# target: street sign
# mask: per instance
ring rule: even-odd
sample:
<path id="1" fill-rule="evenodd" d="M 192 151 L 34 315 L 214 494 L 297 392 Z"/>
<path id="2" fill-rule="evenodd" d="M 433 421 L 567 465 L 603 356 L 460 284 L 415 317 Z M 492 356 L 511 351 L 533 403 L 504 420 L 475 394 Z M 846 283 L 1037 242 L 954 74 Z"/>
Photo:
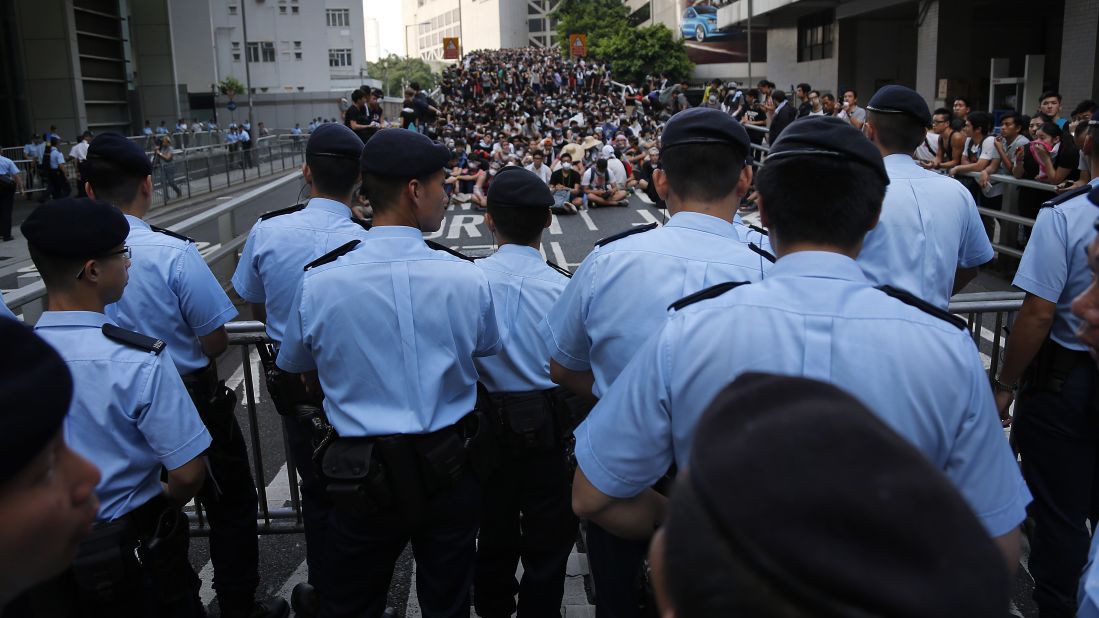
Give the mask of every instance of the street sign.
<path id="1" fill-rule="evenodd" d="M 586 34 L 569 34 L 569 40 L 570 56 L 577 57 L 583 57 L 587 55 L 587 49 Z"/>
<path id="2" fill-rule="evenodd" d="M 458 59 L 460 55 L 459 38 L 457 37 L 443 37 L 443 59 Z"/>
<path id="3" fill-rule="evenodd" d="M 234 111 L 237 107 L 237 103 L 236 105 L 235 101 L 230 100 L 227 104 L 226 106 L 229 111 Z"/>

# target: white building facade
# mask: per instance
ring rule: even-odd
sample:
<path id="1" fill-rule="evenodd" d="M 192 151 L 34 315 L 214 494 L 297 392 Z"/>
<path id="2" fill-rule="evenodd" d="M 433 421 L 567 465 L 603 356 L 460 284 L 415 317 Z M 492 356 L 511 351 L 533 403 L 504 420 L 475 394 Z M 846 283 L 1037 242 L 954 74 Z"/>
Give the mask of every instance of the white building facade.
<path id="1" fill-rule="evenodd" d="M 555 21 L 550 16 L 561 0 L 403 0 L 402 7 L 405 29 L 405 49 L 407 55 L 431 61 L 443 60 L 443 38 L 459 37 L 462 53 L 479 49 L 490 49 L 551 46 L 556 44 Z"/>

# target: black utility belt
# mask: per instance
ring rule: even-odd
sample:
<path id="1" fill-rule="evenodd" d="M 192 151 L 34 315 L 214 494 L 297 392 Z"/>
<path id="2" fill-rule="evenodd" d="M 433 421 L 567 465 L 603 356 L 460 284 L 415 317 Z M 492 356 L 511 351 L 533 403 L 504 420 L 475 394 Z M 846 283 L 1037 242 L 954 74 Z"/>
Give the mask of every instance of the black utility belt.
<path id="1" fill-rule="evenodd" d="M 1024 388 L 1032 388 L 1060 392 L 1066 379 L 1072 371 L 1082 366 L 1092 366 L 1094 362 L 1086 351 L 1071 350 L 1057 343 L 1051 338 L 1046 338 L 1035 357 L 1024 373 L 1022 381 Z"/>
<path id="2" fill-rule="evenodd" d="M 488 462 L 483 461 L 487 448 L 489 426 L 481 412 L 475 411 L 468 414 L 455 424 L 427 434 L 404 434 L 370 437 L 335 437 L 321 445 L 314 454 L 317 467 L 337 508 L 360 514 L 369 514 L 396 509 L 412 520 L 420 519 L 433 497 L 452 488 L 470 471 L 481 474 L 487 471 Z"/>
<path id="3" fill-rule="evenodd" d="M 571 432 L 569 412 L 556 395 L 555 390 L 491 393 L 489 398 L 493 405 L 489 417 L 495 426 L 502 446 L 506 452 L 516 456 L 531 453 L 554 451 L 562 448 Z"/>
<path id="4" fill-rule="evenodd" d="M 325 424 L 323 409 L 323 397 L 313 395 L 306 390 L 298 374 L 291 374 L 277 368 L 273 363 L 265 368 L 267 386 L 276 410 L 279 415 L 293 419 L 310 422 L 317 420 Z"/>

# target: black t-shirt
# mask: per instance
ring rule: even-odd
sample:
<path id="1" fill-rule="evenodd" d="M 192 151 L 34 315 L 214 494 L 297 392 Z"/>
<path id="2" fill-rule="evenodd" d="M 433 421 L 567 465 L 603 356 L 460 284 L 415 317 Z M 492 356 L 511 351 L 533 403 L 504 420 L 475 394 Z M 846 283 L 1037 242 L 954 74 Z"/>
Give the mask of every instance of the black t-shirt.
<path id="1" fill-rule="evenodd" d="M 344 113 L 344 125 L 350 128 L 353 121 L 359 124 L 368 124 L 368 121 L 365 116 L 363 110 L 360 110 L 357 105 L 352 104 Z M 365 130 L 355 130 L 355 133 L 365 142 L 369 138 L 370 134 Z"/>
<path id="2" fill-rule="evenodd" d="M 562 167 L 551 173 L 550 181 L 549 185 L 562 185 L 567 186 L 571 191 L 580 181 L 580 175 L 574 170 L 564 170 Z"/>
<path id="3" fill-rule="evenodd" d="M 751 122 L 765 121 L 767 116 L 763 107 L 757 103 L 747 105 L 743 115 Z M 757 129 L 746 129 L 751 141 L 756 144 L 762 144 L 765 132 Z"/>

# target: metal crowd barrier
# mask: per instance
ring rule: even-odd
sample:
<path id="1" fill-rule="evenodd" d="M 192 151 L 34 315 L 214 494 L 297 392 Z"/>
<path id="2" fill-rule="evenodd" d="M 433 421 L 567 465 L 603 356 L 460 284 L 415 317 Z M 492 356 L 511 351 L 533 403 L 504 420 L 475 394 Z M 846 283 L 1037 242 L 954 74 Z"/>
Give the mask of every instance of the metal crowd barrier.
<path id="1" fill-rule="evenodd" d="M 259 534 L 282 534 L 303 532 L 300 495 L 294 463 L 280 419 L 273 411 L 261 421 L 257 408 L 256 394 L 262 386 L 254 382 L 250 369 L 252 347 L 270 343 L 263 323 L 256 321 L 242 321 L 226 324 L 230 346 L 239 349 L 239 357 L 243 367 L 244 396 L 238 405 L 243 407 L 247 421 L 253 472 L 257 482 L 259 505 Z M 950 312 L 966 320 L 968 329 L 981 351 L 991 357 L 990 378 L 997 374 L 1003 346 L 1005 328 L 1009 328 L 1021 306 L 1024 294 L 1008 292 L 959 294 L 951 298 Z M 258 428 L 260 423 L 279 423 L 289 485 L 289 505 L 270 505 L 264 481 L 266 469 L 263 456 L 265 445 Z M 192 533 L 198 535 L 208 535 L 208 528 L 200 508 L 194 507 L 195 516 L 191 521 Z M 226 360 L 233 359 L 237 351 L 231 350 L 222 357 Z"/>

